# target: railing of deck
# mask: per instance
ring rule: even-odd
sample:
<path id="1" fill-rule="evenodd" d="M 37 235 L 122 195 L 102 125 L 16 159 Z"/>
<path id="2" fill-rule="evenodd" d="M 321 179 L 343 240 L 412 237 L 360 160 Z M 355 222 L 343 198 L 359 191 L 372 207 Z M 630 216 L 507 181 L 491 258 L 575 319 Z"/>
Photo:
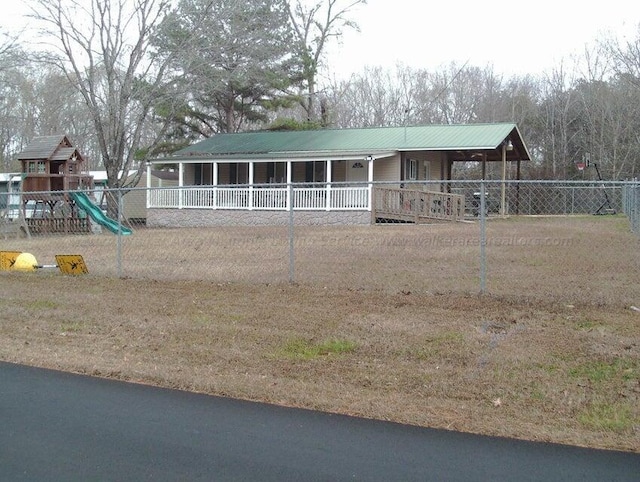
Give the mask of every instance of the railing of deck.
<path id="1" fill-rule="evenodd" d="M 256 187 L 252 186 L 234 187 L 212 187 L 153 188 L 148 191 L 148 208 L 178 208 L 256 210 L 289 210 L 290 197 L 293 202 L 293 210 L 369 210 L 369 185 L 341 187 L 322 185 L 317 187 L 292 187 L 290 196 L 289 187 Z"/>
<path id="2" fill-rule="evenodd" d="M 375 188 L 375 217 L 382 218 L 418 222 L 429 219 L 454 221 L 462 219 L 464 215 L 464 196 L 442 192 L 437 192 L 391 188 Z"/>

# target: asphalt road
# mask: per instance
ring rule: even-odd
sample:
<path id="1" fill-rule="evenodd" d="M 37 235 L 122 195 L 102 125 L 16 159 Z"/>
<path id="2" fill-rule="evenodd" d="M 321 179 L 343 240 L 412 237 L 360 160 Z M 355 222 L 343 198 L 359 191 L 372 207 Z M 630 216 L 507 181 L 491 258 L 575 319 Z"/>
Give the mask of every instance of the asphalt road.
<path id="1" fill-rule="evenodd" d="M 421 428 L 182 392 L 8 364 L 0 362 L 0 481 L 147 481 L 228 481 L 331 481 L 350 480 L 383 481 L 432 481 L 640 481 L 640 455 L 622 452 L 600 451 L 567 446 L 526 442 Z"/>

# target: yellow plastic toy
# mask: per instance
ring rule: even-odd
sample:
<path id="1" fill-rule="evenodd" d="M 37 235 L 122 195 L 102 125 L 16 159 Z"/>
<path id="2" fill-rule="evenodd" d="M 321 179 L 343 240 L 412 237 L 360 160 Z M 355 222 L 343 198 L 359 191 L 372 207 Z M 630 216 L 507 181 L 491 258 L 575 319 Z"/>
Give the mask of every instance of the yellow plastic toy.
<path id="1" fill-rule="evenodd" d="M 34 255 L 30 254 L 32 253 L 23 252 L 16 257 L 15 261 L 11 267 L 12 270 L 23 271 L 34 271 L 38 268 L 38 263 Z"/>

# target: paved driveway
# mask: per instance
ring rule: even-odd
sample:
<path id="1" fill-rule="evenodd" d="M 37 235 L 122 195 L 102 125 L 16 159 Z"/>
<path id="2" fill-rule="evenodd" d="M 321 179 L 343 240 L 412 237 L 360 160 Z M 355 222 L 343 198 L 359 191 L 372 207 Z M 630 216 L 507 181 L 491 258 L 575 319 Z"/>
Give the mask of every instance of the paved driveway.
<path id="1" fill-rule="evenodd" d="M 188 393 L 68 374 L 0 362 L 0 480 L 59 481 L 111 480 L 116 481 L 227 481 L 337 481 L 344 480 L 381 481 L 497 481 L 501 480 L 572 481 L 640 481 L 640 454 L 600 451 L 557 445 L 533 443 L 441 431 Z"/>

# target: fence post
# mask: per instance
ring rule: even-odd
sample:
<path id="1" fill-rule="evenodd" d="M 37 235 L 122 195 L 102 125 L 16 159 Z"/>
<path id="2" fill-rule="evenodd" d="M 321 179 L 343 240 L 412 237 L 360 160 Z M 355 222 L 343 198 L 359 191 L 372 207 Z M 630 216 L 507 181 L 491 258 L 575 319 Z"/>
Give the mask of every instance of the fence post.
<path id="1" fill-rule="evenodd" d="M 122 237 L 123 239 L 122 230 L 122 190 L 119 188 L 117 192 L 117 219 L 118 223 L 117 242 L 117 276 L 122 279 Z"/>
<path id="2" fill-rule="evenodd" d="M 480 187 L 480 294 L 486 294 L 486 277 L 487 273 L 486 260 L 486 202 L 485 189 L 486 189 L 484 181 L 482 181 Z"/>
<path id="3" fill-rule="evenodd" d="M 290 181 L 288 185 L 289 223 L 289 283 L 295 283 L 294 270 L 294 231 L 293 227 L 294 219 L 293 206 L 294 202 L 293 189 L 293 185 Z"/>

